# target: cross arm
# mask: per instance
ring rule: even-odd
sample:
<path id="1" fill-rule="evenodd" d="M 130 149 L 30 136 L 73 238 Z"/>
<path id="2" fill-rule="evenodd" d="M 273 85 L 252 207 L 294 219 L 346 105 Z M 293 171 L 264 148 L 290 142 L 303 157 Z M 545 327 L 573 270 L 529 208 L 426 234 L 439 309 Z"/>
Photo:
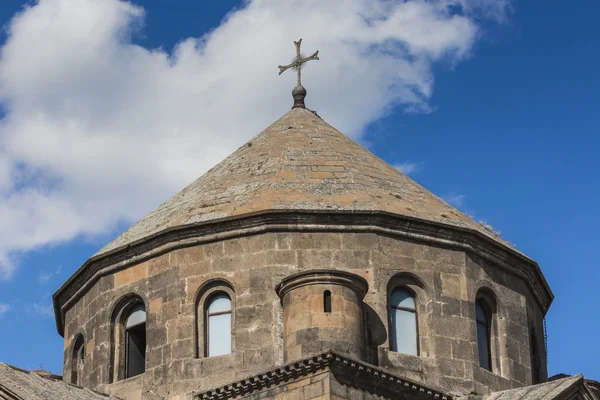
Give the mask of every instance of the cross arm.
<path id="1" fill-rule="evenodd" d="M 318 54 L 319 52 L 317 49 L 311 56 L 303 58 L 300 61 L 300 63 L 303 63 L 307 61 L 314 60 L 319 60 Z"/>
<path id="2" fill-rule="evenodd" d="M 312 60 L 319 60 L 318 54 L 319 52 L 318 50 L 311 55 L 311 56 L 303 58 L 300 58 L 296 60 L 292 63 L 284 66 L 278 66 L 279 70 L 279 75 L 280 75 L 285 71 L 290 68 L 297 67 L 306 62 Z"/>
<path id="3" fill-rule="evenodd" d="M 296 62 L 283 66 L 278 66 L 279 70 L 279 75 L 280 75 L 285 71 L 290 68 L 294 67 L 296 64 Z"/>

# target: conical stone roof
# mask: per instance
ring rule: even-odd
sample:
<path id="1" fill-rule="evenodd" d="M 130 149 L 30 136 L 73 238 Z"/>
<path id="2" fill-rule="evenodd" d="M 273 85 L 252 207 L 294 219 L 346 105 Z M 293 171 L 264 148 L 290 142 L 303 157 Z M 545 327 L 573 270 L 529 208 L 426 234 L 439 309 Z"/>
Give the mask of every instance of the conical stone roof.
<path id="1" fill-rule="evenodd" d="M 477 231 L 502 244 L 508 245 L 499 238 L 350 139 L 305 108 L 294 108 L 227 158 L 141 220 L 98 252 L 99 255 L 132 243 L 167 229 L 208 221 L 272 210 L 297 210 L 382 211 Z"/>

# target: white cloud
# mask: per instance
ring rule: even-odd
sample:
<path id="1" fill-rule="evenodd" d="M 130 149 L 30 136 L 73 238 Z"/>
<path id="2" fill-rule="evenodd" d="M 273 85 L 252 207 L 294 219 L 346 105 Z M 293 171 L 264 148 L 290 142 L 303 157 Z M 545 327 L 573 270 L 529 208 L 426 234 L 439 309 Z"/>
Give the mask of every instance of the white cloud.
<path id="1" fill-rule="evenodd" d="M 54 318 L 54 312 L 53 305 L 50 303 L 44 304 L 46 303 L 33 303 L 31 310 L 32 313 L 37 315 L 40 316 L 50 318 Z"/>
<path id="2" fill-rule="evenodd" d="M 2 318 L 10 309 L 11 308 L 10 305 L 2 303 L 0 303 L 0 318 Z"/>
<path id="3" fill-rule="evenodd" d="M 289 109 L 295 77 L 292 72 L 277 77 L 277 66 L 290 60 L 294 53 L 292 41 L 304 36 L 303 48 L 307 53 L 320 49 L 320 60 L 305 68 L 303 82 L 308 91 L 307 105 L 344 132 L 359 140 L 365 126 L 395 106 L 425 110 L 433 89 L 432 65 L 437 62 L 454 64 L 468 56 L 478 35 L 478 19 L 485 17 L 501 18 L 509 0 L 444 0 L 391 2 L 382 0 L 311 0 L 288 2 L 277 0 L 252 0 L 228 16 L 219 27 L 199 38 L 184 38 L 171 53 L 137 46 L 129 38 L 143 25 L 144 9 L 120 0 L 40 0 L 13 18 L 8 27 L 8 38 L 0 54 L 0 98 L 6 115 L 0 122 L 0 280 L 9 278 L 15 267 L 14 255 L 46 245 L 68 241 L 78 235 L 93 235 L 112 231 L 119 222 L 132 223 L 186 185 Z"/>
<path id="4" fill-rule="evenodd" d="M 408 162 L 404 162 L 402 163 L 394 164 L 393 166 L 402 173 L 406 175 L 409 175 L 420 170 L 422 166 L 418 163 Z"/>
<path id="5" fill-rule="evenodd" d="M 57 266 L 54 270 L 49 269 L 45 269 L 39 272 L 38 277 L 38 282 L 41 286 L 49 282 L 54 276 L 58 275 L 61 271 L 61 266 Z"/>
<path id="6" fill-rule="evenodd" d="M 460 208 L 464 205 L 466 197 L 463 193 L 453 192 L 442 196 L 443 200 L 455 207 Z"/>

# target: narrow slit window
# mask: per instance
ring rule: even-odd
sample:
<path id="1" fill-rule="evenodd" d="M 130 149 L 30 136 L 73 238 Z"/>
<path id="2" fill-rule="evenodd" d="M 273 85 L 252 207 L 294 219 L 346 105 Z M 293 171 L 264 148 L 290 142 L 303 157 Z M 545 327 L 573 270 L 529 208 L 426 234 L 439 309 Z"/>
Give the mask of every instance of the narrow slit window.
<path id="1" fill-rule="evenodd" d="M 417 315 L 414 295 L 408 290 L 404 288 L 395 288 L 390 295 L 390 320 L 391 324 L 390 335 L 390 348 L 392 351 L 414 355 L 418 355 Z"/>
<path id="2" fill-rule="evenodd" d="M 324 312 L 326 313 L 330 313 L 332 312 L 331 293 L 329 290 L 325 290 L 324 293 L 323 297 L 324 299 Z"/>
<path id="3" fill-rule="evenodd" d="M 230 297 L 224 293 L 220 293 L 212 298 L 207 308 L 206 319 L 206 357 L 215 356 L 227 354 L 231 354 L 232 350 L 232 305 Z"/>
<path id="4" fill-rule="evenodd" d="M 125 360 L 126 367 L 125 371 L 126 373 L 125 377 L 128 378 L 139 375 L 145 372 L 146 346 L 146 313 L 144 305 L 141 304 L 134 307 L 131 311 L 126 321 L 125 326 L 126 347 L 125 352 L 126 357 Z"/>
<path id="5" fill-rule="evenodd" d="M 476 313 L 477 335 L 477 339 L 479 358 L 479 363 L 482 368 L 492 371 L 491 354 L 491 314 L 486 304 L 481 300 L 476 301 Z"/>

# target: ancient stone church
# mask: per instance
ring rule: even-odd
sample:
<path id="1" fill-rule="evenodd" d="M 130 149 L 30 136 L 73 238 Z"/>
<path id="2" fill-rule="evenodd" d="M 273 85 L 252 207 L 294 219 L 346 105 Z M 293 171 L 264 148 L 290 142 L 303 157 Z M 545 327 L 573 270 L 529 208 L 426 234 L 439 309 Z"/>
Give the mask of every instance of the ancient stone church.
<path id="1" fill-rule="evenodd" d="M 64 338 L 64 367 L 62 377 L 0 365 L 0 399 L 172 399 L 185 400 L 272 399 L 394 399 L 451 400 L 463 397 L 486 400 L 599 399 L 599 385 L 578 375 L 548 379 L 543 320 L 554 297 L 536 262 L 336 130 L 304 105 L 306 93 L 299 78 L 294 93 L 294 107 L 277 121 L 90 258 L 54 295 L 57 330 Z"/>

